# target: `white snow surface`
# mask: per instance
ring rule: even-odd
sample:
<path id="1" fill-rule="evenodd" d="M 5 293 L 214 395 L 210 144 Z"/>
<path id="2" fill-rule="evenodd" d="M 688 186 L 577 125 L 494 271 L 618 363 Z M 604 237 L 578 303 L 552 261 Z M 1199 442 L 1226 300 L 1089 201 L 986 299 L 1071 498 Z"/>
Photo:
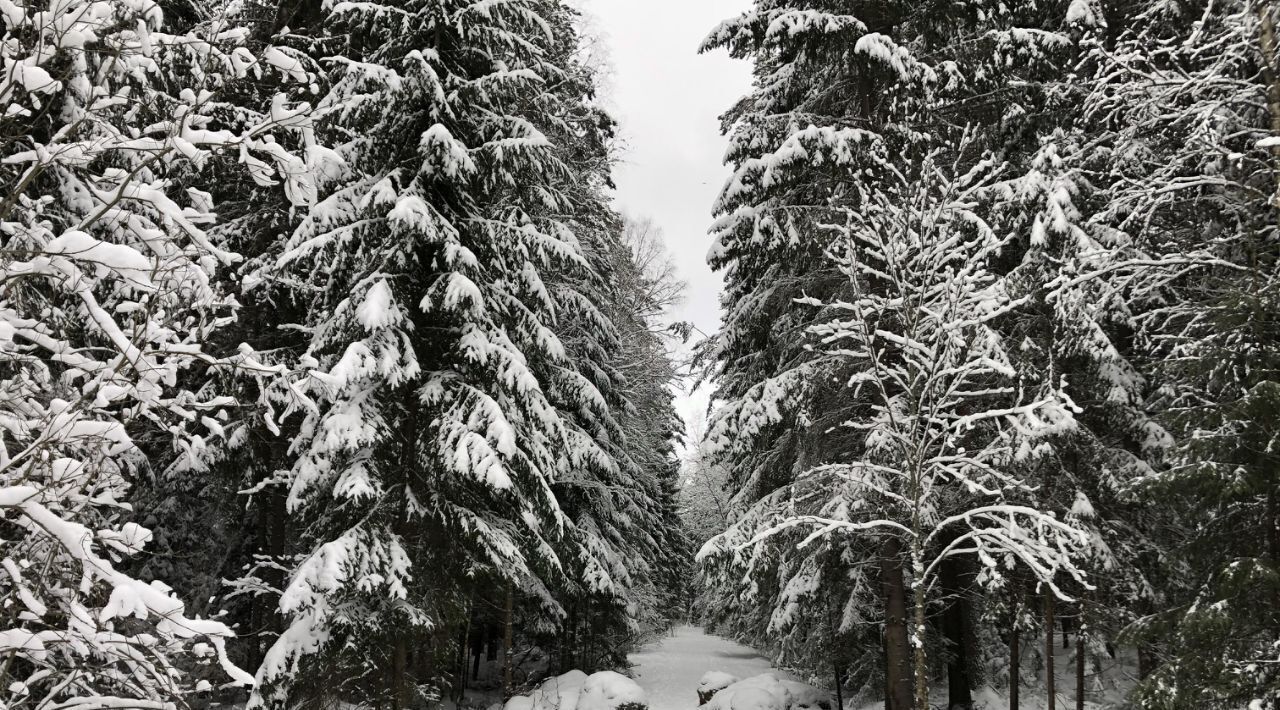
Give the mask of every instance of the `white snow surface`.
<path id="1" fill-rule="evenodd" d="M 707 634 L 701 628 L 686 626 L 677 628 L 673 634 L 630 656 L 635 680 L 649 693 L 649 710 L 692 710 L 698 706 L 697 692 L 704 675 L 713 671 L 746 678 L 770 672 L 780 678 L 795 679 L 783 672 L 772 669 L 769 659 L 750 648 L 728 640 Z"/>

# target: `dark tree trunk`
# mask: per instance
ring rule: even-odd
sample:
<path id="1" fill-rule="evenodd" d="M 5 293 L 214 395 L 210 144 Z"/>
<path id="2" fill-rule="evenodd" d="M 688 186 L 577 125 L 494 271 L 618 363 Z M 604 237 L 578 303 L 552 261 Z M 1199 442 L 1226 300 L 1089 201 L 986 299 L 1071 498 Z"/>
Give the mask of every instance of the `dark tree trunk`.
<path id="1" fill-rule="evenodd" d="M 569 604 L 566 628 L 563 640 L 557 641 L 561 651 L 558 668 L 561 674 L 577 667 L 576 660 L 578 613 L 578 607 L 576 599 Z"/>
<path id="2" fill-rule="evenodd" d="M 1085 680 L 1086 676 L 1085 670 L 1086 648 L 1083 622 L 1077 626 L 1076 635 L 1076 710 L 1084 710 L 1086 694 Z"/>
<path id="3" fill-rule="evenodd" d="M 837 708 L 843 709 L 843 697 L 841 673 L 842 673 L 841 646 L 839 635 L 838 600 L 833 596 L 831 600 L 829 620 L 829 629 L 832 646 L 832 660 L 833 682 L 836 696 Z"/>
<path id="4" fill-rule="evenodd" d="M 1271 562 L 1275 565 L 1280 566 L 1280 502 L 1278 502 L 1276 490 L 1272 487 L 1267 494 L 1266 517 L 1268 551 Z"/>
<path id="5" fill-rule="evenodd" d="M 1265 516 L 1266 534 L 1268 554 L 1272 568 L 1280 572 L 1280 503 L 1277 499 L 1276 489 L 1273 487 L 1268 490 Z M 1280 609 L 1280 587 L 1276 587 L 1272 596 L 1273 608 Z M 1278 191 L 1276 200 L 1280 201 L 1280 189 Z"/>
<path id="6" fill-rule="evenodd" d="M 884 686 L 884 704 L 885 710 L 893 710 L 893 700 L 891 692 L 891 686 L 886 678 Z M 886 670 L 888 667 L 888 651 L 887 647 L 888 639 L 887 633 L 882 638 L 882 661 Z"/>
<path id="7" fill-rule="evenodd" d="M 947 604 L 943 613 L 942 625 L 949 651 L 947 670 L 948 676 L 948 710 L 972 710 L 973 702 L 971 689 L 973 684 L 969 671 L 971 660 L 968 655 L 971 650 L 968 637 L 969 611 L 965 593 L 962 566 L 964 562 L 956 557 L 943 562 L 941 569 L 941 580 Z"/>
<path id="8" fill-rule="evenodd" d="M 844 708 L 841 673 L 841 669 L 838 661 L 833 661 L 833 680 L 835 691 L 837 708 Z"/>
<path id="9" fill-rule="evenodd" d="M 886 691 L 886 710 L 912 710 L 912 680 L 911 649 L 909 644 L 904 571 L 902 567 L 902 545 L 900 540 L 891 537 L 883 543 L 881 551 L 881 576 L 885 607 Z"/>
<path id="10" fill-rule="evenodd" d="M 466 621 L 461 631 L 457 660 L 458 667 L 457 676 L 457 694 L 456 701 L 460 703 L 464 700 L 468 679 L 467 651 L 469 647 L 469 640 L 471 624 L 471 617 L 475 606 L 470 600 L 466 612 Z M 474 598 L 474 590 L 472 590 L 472 601 Z"/>
<path id="11" fill-rule="evenodd" d="M 1020 632 L 1018 626 L 1018 622 L 1021 611 L 1021 605 L 1022 595 L 1020 590 L 1015 596 L 1012 618 L 1010 626 L 1010 634 L 1009 649 L 1010 653 L 1009 674 L 1009 706 L 1010 710 L 1019 710 L 1020 694 Z"/>
<path id="12" fill-rule="evenodd" d="M 392 677 L 392 710 L 408 710 L 410 703 L 406 678 L 407 654 L 407 643 L 403 636 L 395 641 L 393 652 Z"/>
<path id="13" fill-rule="evenodd" d="M 1055 667 L 1055 645 L 1054 641 L 1055 621 L 1055 598 L 1053 592 L 1047 589 L 1044 600 L 1045 650 L 1045 674 L 1046 710 L 1056 710 Z"/>
<path id="14" fill-rule="evenodd" d="M 1156 663 L 1153 653 L 1150 646 L 1146 644 L 1140 644 L 1137 650 L 1138 658 L 1138 672 L 1139 680 L 1144 680 L 1149 677 L 1155 669 Z"/>
<path id="15" fill-rule="evenodd" d="M 514 656 L 513 649 L 513 621 L 514 591 L 512 583 L 507 583 L 504 613 L 503 664 L 503 700 L 509 699 L 512 693 L 513 667 Z"/>

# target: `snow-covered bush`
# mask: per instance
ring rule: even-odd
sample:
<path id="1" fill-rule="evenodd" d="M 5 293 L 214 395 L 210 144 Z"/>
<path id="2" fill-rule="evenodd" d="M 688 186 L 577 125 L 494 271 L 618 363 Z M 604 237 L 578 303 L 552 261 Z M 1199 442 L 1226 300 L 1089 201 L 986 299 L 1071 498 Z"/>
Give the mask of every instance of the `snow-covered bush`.
<path id="1" fill-rule="evenodd" d="M 504 710 L 645 710 L 648 706 L 647 696 L 643 689 L 633 680 L 613 671 L 602 671 L 589 676 L 579 670 L 573 670 L 559 676 L 546 680 L 529 696 L 514 696 L 504 705 Z"/>
<path id="2" fill-rule="evenodd" d="M 718 692 L 740 681 L 738 677 L 728 673 L 717 671 L 709 671 L 700 678 L 698 691 L 699 705 L 706 704 Z"/>
<path id="3" fill-rule="evenodd" d="M 584 684 L 576 706 L 576 710 L 645 710 L 648 701 L 645 691 L 634 681 L 614 671 L 601 671 L 590 676 Z"/>
<path id="4" fill-rule="evenodd" d="M 773 673 L 766 673 L 730 683 L 713 692 L 709 700 L 703 703 L 702 710 L 832 710 L 834 703 L 828 694 L 807 684 L 782 678 Z M 727 674 L 713 672 L 704 675 L 699 689 L 714 686 L 733 677 Z"/>

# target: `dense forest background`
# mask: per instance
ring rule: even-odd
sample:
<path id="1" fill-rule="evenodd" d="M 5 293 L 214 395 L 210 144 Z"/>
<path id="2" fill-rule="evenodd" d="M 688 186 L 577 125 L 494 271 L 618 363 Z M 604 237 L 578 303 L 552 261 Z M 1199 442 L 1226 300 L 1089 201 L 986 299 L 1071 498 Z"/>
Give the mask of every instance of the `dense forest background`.
<path id="1" fill-rule="evenodd" d="M 167 708 L 223 700 L 260 708 L 314 708 L 340 702 L 400 710 L 510 695 L 555 672 L 625 668 L 628 653 L 679 623 L 696 622 L 770 651 L 778 663 L 845 697 L 882 702 L 885 709 L 971 708 L 992 688 L 1011 706 L 1111 702 L 1141 708 L 1276 708 L 1280 702 L 1280 237 L 1280 9 L 1272 0 L 763 0 L 711 31 L 704 47 L 753 62 L 756 86 L 722 120 L 731 145 L 709 260 L 725 276 L 722 331 L 703 337 L 669 318 L 682 290 L 654 224 L 617 213 L 609 189 L 619 144 L 577 10 L 563 0 L 0 0 L 0 143 L 0 709 Z M 687 432 L 672 404 L 685 374 L 716 388 L 706 431 Z M 1133 667 L 1119 686 L 1103 667 Z"/>

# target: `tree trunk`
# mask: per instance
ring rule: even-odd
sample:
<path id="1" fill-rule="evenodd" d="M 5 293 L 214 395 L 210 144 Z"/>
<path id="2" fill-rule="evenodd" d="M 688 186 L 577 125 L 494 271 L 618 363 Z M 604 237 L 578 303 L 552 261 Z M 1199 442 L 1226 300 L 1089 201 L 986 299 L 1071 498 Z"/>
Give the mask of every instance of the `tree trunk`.
<path id="1" fill-rule="evenodd" d="M 1280 566 L 1280 503 L 1277 498 L 1276 488 L 1272 487 L 1268 492 L 1267 496 L 1266 517 L 1268 552 L 1273 565 Z"/>
<path id="2" fill-rule="evenodd" d="M 392 693 L 392 710 L 408 710 L 410 702 L 406 680 L 407 652 L 407 644 L 405 638 L 399 637 L 394 644 L 393 656 Z"/>
<path id="3" fill-rule="evenodd" d="M 286 526 L 288 518 L 286 493 L 273 488 L 256 495 L 258 548 L 264 554 L 277 562 L 285 556 L 288 530 Z M 266 640 L 283 631 L 282 616 L 276 612 L 278 602 L 268 595 L 251 597 L 251 627 L 258 635 L 249 650 L 251 660 L 248 666 L 260 666 L 270 645 Z M 261 571 L 263 581 L 272 588 L 283 589 L 288 581 L 284 570 L 269 567 Z"/>
<path id="4" fill-rule="evenodd" d="M 884 687 L 884 704 L 885 710 L 892 710 L 894 703 L 891 691 L 892 687 L 887 678 Z M 887 672 L 888 666 L 888 652 L 887 648 L 888 636 L 886 632 L 882 639 L 882 661 Z"/>
<path id="5" fill-rule="evenodd" d="M 927 672 L 927 654 L 925 645 L 926 617 L 926 603 L 923 580 L 919 578 L 919 573 L 923 566 L 917 562 L 915 566 L 916 574 L 913 591 L 914 615 L 914 636 L 915 640 L 914 657 L 915 692 L 915 710 L 929 710 Z"/>
<path id="6" fill-rule="evenodd" d="M 470 593 L 466 613 L 466 621 L 461 632 L 457 662 L 458 662 L 458 684 L 456 701 L 460 703 L 464 700 L 468 679 L 468 673 L 467 655 L 472 617 L 474 606 L 474 587 Z"/>
<path id="7" fill-rule="evenodd" d="M 967 630 L 968 624 L 968 609 L 960 566 L 962 562 L 955 557 L 942 562 L 941 569 L 943 591 L 948 601 L 943 613 L 943 631 L 951 653 L 948 660 L 948 710 L 971 710 L 973 706 L 969 668 L 970 660 L 969 655 L 970 647 Z"/>
<path id="8" fill-rule="evenodd" d="M 882 544 L 880 566 L 885 608 L 886 694 L 886 710 L 911 710 L 912 700 L 906 603 L 906 592 L 902 559 L 902 545 L 899 539 L 891 536 Z"/>
<path id="9" fill-rule="evenodd" d="M 1267 528 L 1267 546 L 1271 565 L 1275 570 L 1280 571 L 1280 504 L 1277 499 L 1276 487 L 1268 489 L 1265 518 L 1265 524 Z M 1271 603 L 1275 609 L 1280 610 L 1280 587 L 1276 587 L 1273 591 Z"/>
<path id="10" fill-rule="evenodd" d="M 1149 644 L 1140 644 L 1137 649 L 1138 661 L 1138 674 L 1139 680 L 1144 680 L 1149 677 L 1155 669 L 1155 659 Z"/>
<path id="11" fill-rule="evenodd" d="M 838 660 L 833 660 L 833 680 L 835 691 L 837 708 L 844 708 L 840 665 Z"/>
<path id="12" fill-rule="evenodd" d="M 833 681 L 838 709 L 843 710 L 843 700 L 841 676 L 842 666 L 841 657 L 842 659 L 837 609 L 837 599 L 832 595 L 829 616 L 830 635 L 832 644 L 832 661 Z"/>
<path id="13" fill-rule="evenodd" d="M 514 590 L 512 582 L 507 583 L 504 614 L 504 621 L 505 625 L 503 643 L 503 700 L 509 699 L 512 695 L 513 663 L 514 658 L 513 651 L 513 622 Z"/>
<path id="14" fill-rule="evenodd" d="M 1086 676 L 1085 669 L 1086 650 L 1085 635 L 1085 626 L 1082 618 L 1076 629 L 1076 710 L 1084 710 L 1086 694 L 1085 680 Z"/>
<path id="15" fill-rule="evenodd" d="M 1010 710 L 1019 710 L 1020 692 L 1020 639 L 1018 623 L 1021 610 L 1022 593 L 1020 589 L 1015 595 L 1013 611 L 1010 629 L 1010 640 L 1009 644 L 1010 656 L 1009 673 L 1010 686 L 1009 690 Z"/>
<path id="16" fill-rule="evenodd" d="M 1045 672 L 1046 710 L 1056 710 L 1055 671 L 1055 621 L 1054 617 L 1055 611 L 1055 598 L 1053 592 L 1046 586 L 1046 591 L 1044 603 L 1045 647 Z"/>

